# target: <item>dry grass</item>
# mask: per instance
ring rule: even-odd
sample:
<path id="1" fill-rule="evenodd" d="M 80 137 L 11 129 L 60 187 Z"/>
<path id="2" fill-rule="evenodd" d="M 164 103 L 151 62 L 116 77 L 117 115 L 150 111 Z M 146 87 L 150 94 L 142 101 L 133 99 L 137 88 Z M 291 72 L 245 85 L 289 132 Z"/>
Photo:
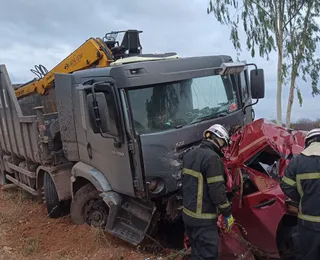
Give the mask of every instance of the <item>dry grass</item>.
<path id="1" fill-rule="evenodd" d="M 30 237 L 26 239 L 24 244 L 23 247 L 23 255 L 28 256 L 33 254 L 36 253 L 36 252 L 39 247 L 40 242 L 38 237 Z"/>
<path id="2" fill-rule="evenodd" d="M 110 240 L 108 238 L 106 234 L 103 230 L 104 229 L 99 228 L 91 227 L 91 230 L 95 243 L 100 244 L 104 244 L 108 246 L 111 246 Z"/>
<path id="3" fill-rule="evenodd" d="M 27 196 L 24 191 L 13 189 L 7 189 L 9 190 L 4 190 L 2 194 L 1 192 L 0 200 L 11 200 L 16 206 L 11 208 L 8 210 L 0 211 L 0 224 L 13 223 L 17 222 L 19 220 L 23 213 L 23 202 L 26 200 Z"/>

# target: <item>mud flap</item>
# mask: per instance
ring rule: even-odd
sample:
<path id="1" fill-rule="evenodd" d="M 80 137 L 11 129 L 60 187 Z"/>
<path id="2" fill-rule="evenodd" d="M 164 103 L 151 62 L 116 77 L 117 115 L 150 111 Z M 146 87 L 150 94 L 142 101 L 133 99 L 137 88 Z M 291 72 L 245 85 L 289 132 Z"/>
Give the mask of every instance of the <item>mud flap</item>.
<path id="1" fill-rule="evenodd" d="M 156 208 L 152 202 L 140 200 L 128 197 L 121 196 L 115 192 L 111 191 L 101 193 L 100 195 L 108 206 L 109 208 L 109 214 L 107 224 L 104 230 L 109 233 L 134 245 L 140 244 L 144 238 L 150 224 Z"/>

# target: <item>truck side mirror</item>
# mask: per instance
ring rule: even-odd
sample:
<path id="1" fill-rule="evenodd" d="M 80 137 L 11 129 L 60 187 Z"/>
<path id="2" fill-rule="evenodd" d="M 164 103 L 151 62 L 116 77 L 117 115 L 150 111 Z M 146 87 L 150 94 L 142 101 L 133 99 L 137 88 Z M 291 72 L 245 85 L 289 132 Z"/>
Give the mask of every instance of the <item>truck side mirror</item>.
<path id="1" fill-rule="evenodd" d="M 103 92 L 98 92 L 94 93 L 91 93 L 87 95 L 87 105 L 89 112 L 90 122 L 94 133 L 108 133 L 110 130 L 109 113 L 106 98 Z"/>
<path id="2" fill-rule="evenodd" d="M 251 94 L 253 99 L 260 99 L 264 98 L 265 94 L 265 88 L 264 73 L 263 69 L 254 69 L 250 71 L 250 76 L 251 90 Z"/>

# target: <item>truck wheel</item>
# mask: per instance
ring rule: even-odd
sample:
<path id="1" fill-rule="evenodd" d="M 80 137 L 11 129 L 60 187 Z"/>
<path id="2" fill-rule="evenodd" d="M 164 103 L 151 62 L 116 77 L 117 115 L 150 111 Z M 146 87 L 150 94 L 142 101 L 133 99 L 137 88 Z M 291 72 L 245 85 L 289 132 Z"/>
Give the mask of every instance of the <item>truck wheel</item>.
<path id="1" fill-rule="evenodd" d="M 44 186 L 43 184 L 44 192 L 44 196 L 47 209 L 48 215 L 51 218 L 58 218 L 62 216 L 63 216 L 63 206 L 59 199 L 54 183 L 49 173 L 45 173 L 44 176 Z"/>
<path id="2" fill-rule="evenodd" d="M 79 189 L 74 196 L 71 203 L 71 210 L 70 208 L 71 219 L 74 224 L 81 224 L 86 223 L 91 226 L 102 228 L 104 228 L 107 222 L 108 214 L 108 208 L 104 201 L 99 195 L 100 192 L 95 188 L 93 184 L 89 183 Z"/>

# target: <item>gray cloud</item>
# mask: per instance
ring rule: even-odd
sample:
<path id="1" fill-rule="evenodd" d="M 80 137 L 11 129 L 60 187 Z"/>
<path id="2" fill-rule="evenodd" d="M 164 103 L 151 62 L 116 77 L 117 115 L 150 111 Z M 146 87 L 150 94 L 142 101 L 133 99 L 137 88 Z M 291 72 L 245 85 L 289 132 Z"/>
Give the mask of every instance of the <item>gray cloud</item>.
<path id="1" fill-rule="evenodd" d="M 133 1 L 123 0 L 114 1 L 98 0 L 93 1 L 77 0 L 53 0 L 39 1 L 11 0 L 2 2 L 0 10 L 0 63 L 6 64 L 13 82 L 18 83 L 27 81 L 35 76 L 28 70 L 40 63 L 51 69 L 59 62 L 90 37 L 103 37 L 105 33 L 113 30 L 138 29 L 145 31 L 141 35 L 141 40 L 144 52 L 168 52 L 175 51 L 181 56 L 189 56 L 223 54 L 228 54 L 236 59 L 236 53 L 229 38 L 229 29 L 217 23 L 214 17 L 206 14 L 206 0 L 191 0 L 187 1 L 177 0 L 157 1 L 137 0 Z M 265 69 L 266 87 L 266 98 L 260 101 L 256 108 L 257 117 L 275 118 L 276 114 L 275 104 L 276 90 L 276 55 L 272 54 L 269 61 L 261 58 L 252 59 L 244 47 L 239 59 L 250 62 L 254 61 L 258 66 Z M 301 117 L 309 117 L 314 118 L 319 117 L 320 108 L 317 104 L 319 97 L 312 98 L 310 94 L 310 87 L 305 83 L 301 83 L 300 87 L 304 96 L 304 103 L 302 109 L 295 103 L 292 118 L 295 120 Z M 288 89 L 284 87 L 283 104 L 283 113 L 285 116 L 286 100 Z"/>

